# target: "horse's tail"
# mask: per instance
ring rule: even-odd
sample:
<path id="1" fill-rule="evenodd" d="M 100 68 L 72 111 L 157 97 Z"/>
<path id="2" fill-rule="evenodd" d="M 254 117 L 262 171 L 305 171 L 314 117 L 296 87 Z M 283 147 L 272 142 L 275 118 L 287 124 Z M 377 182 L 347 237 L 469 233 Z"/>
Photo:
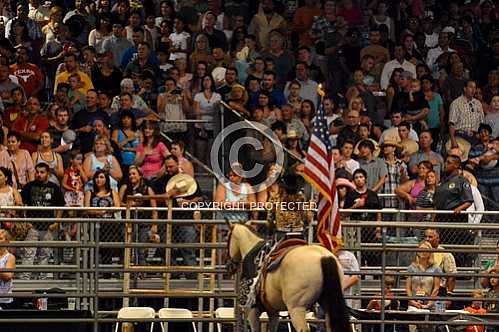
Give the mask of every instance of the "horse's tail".
<path id="1" fill-rule="evenodd" d="M 323 289 L 321 297 L 321 304 L 325 312 L 328 313 L 329 321 L 326 325 L 328 325 L 332 328 L 333 332 L 351 332 L 351 326 L 349 320 L 349 313 L 344 299 L 338 266 L 333 256 L 321 257 L 321 264 L 323 276 Z"/>

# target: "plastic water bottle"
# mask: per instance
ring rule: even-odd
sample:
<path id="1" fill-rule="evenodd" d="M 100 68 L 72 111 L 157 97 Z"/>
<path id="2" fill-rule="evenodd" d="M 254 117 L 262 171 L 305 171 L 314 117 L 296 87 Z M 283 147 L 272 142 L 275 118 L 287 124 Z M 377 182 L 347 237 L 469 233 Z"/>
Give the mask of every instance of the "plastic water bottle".
<path id="1" fill-rule="evenodd" d="M 443 301 L 437 300 L 435 303 L 435 312 L 445 312 L 446 308 L 445 302 Z"/>

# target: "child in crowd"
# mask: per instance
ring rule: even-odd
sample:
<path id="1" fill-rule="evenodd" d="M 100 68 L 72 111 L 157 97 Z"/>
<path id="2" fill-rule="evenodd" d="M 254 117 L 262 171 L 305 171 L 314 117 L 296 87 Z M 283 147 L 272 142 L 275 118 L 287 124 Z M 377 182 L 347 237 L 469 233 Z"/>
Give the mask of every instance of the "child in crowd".
<path id="1" fill-rule="evenodd" d="M 420 80 L 416 79 L 413 79 L 411 82 L 411 86 L 409 94 L 409 98 L 410 102 L 414 102 L 414 94 L 419 93 L 417 92 L 421 91 L 421 84 Z M 425 119 L 418 120 L 421 127 L 421 130 L 428 130 L 428 125 Z"/>
<path id="2" fill-rule="evenodd" d="M 78 73 L 74 73 L 69 76 L 68 80 L 69 86 L 68 94 L 69 100 L 69 106 L 72 110 L 74 114 L 81 110 L 81 109 L 85 108 L 86 102 L 86 95 L 79 91 L 82 86 L 81 78 Z"/>
<path id="3" fill-rule="evenodd" d="M 499 295 L 499 270 L 493 269 L 489 272 L 490 277 L 489 278 L 490 289 L 488 291 L 486 295 L 487 300 L 485 304 L 485 308 L 488 313 L 499 313 L 498 307 Z"/>
<path id="4" fill-rule="evenodd" d="M 399 300 L 393 300 L 394 296 L 392 288 L 395 287 L 396 281 L 395 277 L 388 274 L 385 278 L 385 298 L 386 296 L 385 305 L 385 309 L 391 309 L 396 310 L 399 306 Z M 373 299 L 368 303 L 367 310 L 381 310 L 381 301 L 383 300 L 377 299 Z M 381 293 L 379 293 L 375 296 L 381 296 Z"/>
<path id="5" fill-rule="evenodd" d="M 83 190 L 84 185 L 87 181 L 87 178 L 82 168 L 83 156 L 79 151 L 73 151 L 71 154 L 70 166 L 65 170 L 62 184 L 65 191 L 64 197 L 67 206 L 83 206 L 84 191 Z"/>
<path id="6" fill-rule="evenodd" d="M 477 299 L 479 299 L 483 297 L 482 291 L 480 290 L 476 290 L 472 292 L 472 297 L 478 300 L 473 300 L 471 306 L 466 307 L 464 310 L 470 313 L 474 314 L 478 314 L 482 315 L 487 313 L 487 311 L 483 308 L 482 307 L 482 301 Z M 484 326 L 482 325 L 468 325 L 466 329 L 466 332 L 484 332 Z"/>

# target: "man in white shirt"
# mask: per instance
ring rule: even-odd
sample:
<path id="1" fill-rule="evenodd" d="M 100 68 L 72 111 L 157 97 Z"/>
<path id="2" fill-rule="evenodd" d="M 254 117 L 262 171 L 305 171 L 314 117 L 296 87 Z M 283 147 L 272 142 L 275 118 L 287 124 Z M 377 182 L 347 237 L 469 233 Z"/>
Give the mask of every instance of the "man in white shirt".
<path id="1" fill-rule="evenodd" d="M 304 100 L 311 100 L 313 103 L 315 108 L 317 109 L 318 103 L 318 95 L 317 93 L 318 83 L 309 78 L 309 65 L 305 62 L 298 62 L 295 67 L 296 79 L 301 85 L 300 90 L 300 97 Z M 288 81 L 285 87 L 284 92 L 286 99 L 288 98 L 290 93 L 289 88 L 291 82 Z"/>
<path id="2" fill-rule="evenodd" d="M 455 50 L 451 49 L 449 46 L 450 41 L 448 32 L 440 32 L 438 40 L 438 46 L 429 50 L 427 56 L 426 63 L 432 71 L 434 75 L 438 72 L 438 67 L 436 61 L 440 55 L 446 52 L 455 52 Z"/>
<path id="3" fill-rule="evenodd" d="M 379 141 L 381 145 L 386 140 L 394 140 L 400 143 L 401 139 L 398 132 L 398 126 L 402 121 L 402 114 L 400 110 L 395 110 L 391 115 L 391 127 L 383 131 Z M 416 142 L 419 140 L 417 132 L 411 128 L 409 134 L 410 139 Z"/>
<path id="4" fill-rule="evenodd" d="M 405 52 L 403 46 L 399 45 L 396 46 L 394 51 L 395 59 L 386 63 L 382 70 L 380 85 L 382 90 L 386 90 L 388 86 L 391 75 L 394 69 L 398 68 L 402 68 L 406 71 L 408 71 L 412 73 L 415 78 L 416 76 L 416 69 L 415 65 L 405 59 Z"/>

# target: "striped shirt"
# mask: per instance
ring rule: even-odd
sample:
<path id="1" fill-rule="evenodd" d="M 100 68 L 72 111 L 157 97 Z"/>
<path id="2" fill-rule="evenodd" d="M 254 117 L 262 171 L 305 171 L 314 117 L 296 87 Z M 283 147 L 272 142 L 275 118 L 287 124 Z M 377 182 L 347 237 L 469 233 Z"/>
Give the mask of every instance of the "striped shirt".
<path id="1" fill-rule="evenodd" d="M 456 131 L 464 133 L 469 136 L 471 136 L 478 131 L 478 127 L 484 120 L 484 114 L 481 103 L 477 99 L 473 98 L 469 100 L 463 95 L 453 101 L 450 106 L 449 123 L 454 125 Z"/>

